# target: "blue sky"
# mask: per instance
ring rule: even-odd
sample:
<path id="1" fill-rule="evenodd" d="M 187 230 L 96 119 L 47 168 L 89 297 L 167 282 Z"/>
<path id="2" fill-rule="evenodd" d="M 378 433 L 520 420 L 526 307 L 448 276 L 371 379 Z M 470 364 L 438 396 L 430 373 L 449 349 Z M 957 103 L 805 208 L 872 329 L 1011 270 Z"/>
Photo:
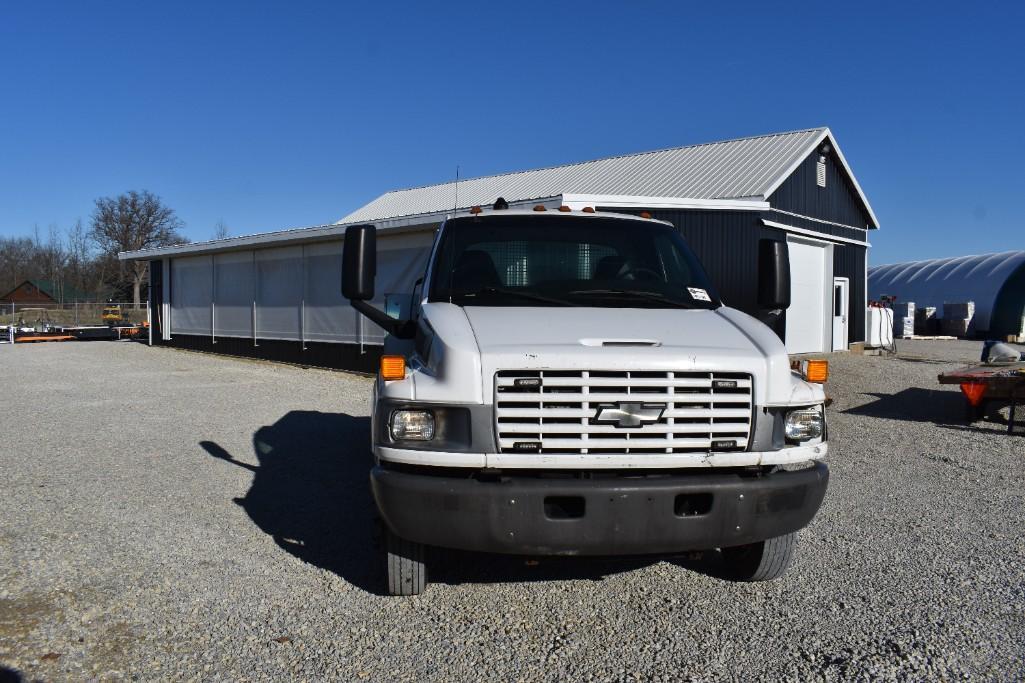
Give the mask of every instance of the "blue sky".
<path id="1" fill-rule="evenodd" d="M 468 177 L 672 146 L 823 125 L 830 125 L 883 225 L 873 236 L 872 263 L 1025 248 L 1025 221 L 1018 207 L 1025 189 L 1025 3 L 694 3 L 408 3 L 58 3 L 5 3 L 0 13 L 0 235 L 18 235 L 88 219 L 95 197 L 148 188 L 177 210 L 192 240 L 209 239 L 219 219 L 236 235 L 334 221 L 387 190 L 449 180 L 458 164 Z"/>

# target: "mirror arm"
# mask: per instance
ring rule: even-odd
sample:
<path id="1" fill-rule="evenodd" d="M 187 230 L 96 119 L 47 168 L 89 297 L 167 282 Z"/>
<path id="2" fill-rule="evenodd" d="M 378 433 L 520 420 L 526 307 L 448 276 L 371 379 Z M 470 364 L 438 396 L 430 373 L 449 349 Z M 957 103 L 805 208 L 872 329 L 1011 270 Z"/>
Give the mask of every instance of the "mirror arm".
<path id="1" fill-rule="evenodd" d="M 412 339 L 415 335 L 415 324 L 409 320 L 397 320 L 389 316 L 384 312 L 376 308 L 367 302 L 360 300 L 351 300 L 350 302 L 353 307 L 370 320 L 384 329 L 389 333 L 401 339 Z"/>

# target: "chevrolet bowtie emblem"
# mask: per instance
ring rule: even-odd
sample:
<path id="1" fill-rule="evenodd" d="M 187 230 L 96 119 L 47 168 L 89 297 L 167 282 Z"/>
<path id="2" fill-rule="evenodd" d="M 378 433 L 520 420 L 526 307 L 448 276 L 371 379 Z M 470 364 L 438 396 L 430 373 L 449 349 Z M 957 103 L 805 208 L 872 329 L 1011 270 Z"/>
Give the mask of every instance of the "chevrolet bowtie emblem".
<path id="1" fill-rule="evenodd" d="M 604 404 L 599 407 L 593 419 L 594 424 L 611 424 L 619 428 L 635 428 L 656 422 L 661 418 L 666 408 L 666 404 L 656 403 L 637 403 L 622 402 L 615 404 Z"/>

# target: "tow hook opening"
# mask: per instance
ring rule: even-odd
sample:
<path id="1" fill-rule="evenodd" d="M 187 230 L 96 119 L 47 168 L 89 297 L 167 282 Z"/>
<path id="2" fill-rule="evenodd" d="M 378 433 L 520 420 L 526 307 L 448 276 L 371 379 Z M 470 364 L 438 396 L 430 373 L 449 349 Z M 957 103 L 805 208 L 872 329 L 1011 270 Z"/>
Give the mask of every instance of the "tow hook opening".
<path id="1" fill-rule="evenodd" d="M 683 517 L 698 516 L 708 514 L 712 508 L 713 496 L 711 493 L 695 493 L 691 494 L 679 494 L 675 497 L 674 506 L 674 512 L 676 516 Z"/>
<path id="2" fill-rule="evenodd" d="M 544 498 L 544 511 L 546 518 L 554 520 L 577 519 L 584 517 L 586 507 L 584 498 L 579 496 L 549 496 Z"/>

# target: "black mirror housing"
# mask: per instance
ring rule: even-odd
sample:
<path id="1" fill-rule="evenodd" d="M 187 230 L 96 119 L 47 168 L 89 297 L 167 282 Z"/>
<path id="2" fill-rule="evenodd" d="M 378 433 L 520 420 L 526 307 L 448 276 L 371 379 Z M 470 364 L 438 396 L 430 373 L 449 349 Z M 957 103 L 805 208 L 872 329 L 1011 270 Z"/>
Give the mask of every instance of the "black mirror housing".
<path id="1" fill-rule="evenodd" d="M 791 301 L 791 277 L 788 245 L 785 241 L 765 239 L 759 241 L 758 284 L 758 303 L 760 308 L 767 310 L 784 310 L 790 307 Z"/>
<path id="2" fill-rule="evenodd" d="M 415 333 L 415 326 L 410 320 L 396 320 L 369 303 L 374 298 L 377 256 L 376 245 L 376 228 L 372 225 L 356 225 L 347 227 L 345 233 L 342 260 L 342 293 L 356 310 L 389 333 L 404 339 L 412 339 Z"/>
<path id="3" fill-rule="evenodd" d="M 343 252 L 342 275 L 342 295 L 352 301 L 368 301 L 373 299 L 375 291 L 376 264 L 377 260 L 376 243 L 376 228 L 372 225 L 354 225 L 347 228 L 345 232 Z"/>

